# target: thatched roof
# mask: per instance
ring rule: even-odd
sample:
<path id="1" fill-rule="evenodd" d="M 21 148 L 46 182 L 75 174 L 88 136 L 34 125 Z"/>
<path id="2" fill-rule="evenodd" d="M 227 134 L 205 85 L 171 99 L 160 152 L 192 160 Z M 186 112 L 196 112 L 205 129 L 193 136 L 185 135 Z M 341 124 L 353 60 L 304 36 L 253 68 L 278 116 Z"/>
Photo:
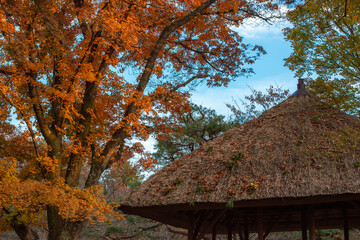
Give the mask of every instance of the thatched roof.
<path id="1" fill-rule="evenodd" d="M 141 207 L 173 205 L 195 205 L 199 203 L 221 203 L 225 204 L 247 202 L 255 200 L 299 198 L 360 193 L 360 122 L 358 118 L 346 114 L 321 102 L 309 95 L 295 95 L 265 112 L 258 118 L 230 130 L 191 153 L 166 166 L 133 191 L 123 203 L 123 206 L 134 207 Z"/>

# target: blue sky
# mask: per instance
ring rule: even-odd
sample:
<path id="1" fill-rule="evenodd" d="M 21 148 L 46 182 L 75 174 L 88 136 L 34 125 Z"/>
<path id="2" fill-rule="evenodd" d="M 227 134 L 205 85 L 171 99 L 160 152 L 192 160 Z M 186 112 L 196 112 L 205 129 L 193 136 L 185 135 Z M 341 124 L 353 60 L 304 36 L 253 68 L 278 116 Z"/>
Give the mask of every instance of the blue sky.
<path id="1" fill-rule="evenodd" d="M 227 115 L 231 114 L 224 104 L 231 103 L 233 97 L 238 98 L 244 98 L 244 96 L 250 94 L 250 87 L 254 89 L 263 91 L 271 85 L 276 85 L 280 86 L 284 89 L 290 89 L 290 93 L 296 90 L 297 79 L 294 78 L 294 74 L 288 68 L 284 66 L 284 59 L 290 55 L 291 51 L 290 43 L 285 41 L 282 31 L 283 28 L 287 26 L 287 22 L 281 22 L 273 25 L 255 24 L 250 23 L 236 29 L 244 37 L 244 41 L 263 46 L 267 53 L 252 65 L 255 72 L 256 73 L 247 78 L 238 78 L 235 82 L 231 82 L 227 88 L 208 88 L 205 86 L 200 87 L 192 93 L 192 100 L 193 102 L 216 110 L 219 114 Z"/>

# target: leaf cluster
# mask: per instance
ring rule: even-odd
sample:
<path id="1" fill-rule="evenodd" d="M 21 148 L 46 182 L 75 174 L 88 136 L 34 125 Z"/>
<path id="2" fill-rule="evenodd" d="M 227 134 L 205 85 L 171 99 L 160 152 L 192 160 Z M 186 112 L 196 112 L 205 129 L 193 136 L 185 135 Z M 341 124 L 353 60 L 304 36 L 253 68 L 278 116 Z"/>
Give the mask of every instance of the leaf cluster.
<path id="1" fill-rule="evenodd" d="M 351 114 L 358 115 L 358 110 L 360 106 L 358 85 L 360 78 L 359 70 L 360 56 L 360 27 L 359 23 L 360 17 L 360 4 L 359 0 L 353 1 L 334 0 L 324 1 L 316 0 L 299 7 L 290 12 L 287 17 L 292 26 L 284 30 L 286 39 L 290 42 L 294 52 L 285 60 L 287 65 L 290 69 L 295 71 L 298 77 L 309 77 L 313 76 L 315 80 L 309 80 L 309 87 L 312 93 L 331 105 L 347 112 Z"/>

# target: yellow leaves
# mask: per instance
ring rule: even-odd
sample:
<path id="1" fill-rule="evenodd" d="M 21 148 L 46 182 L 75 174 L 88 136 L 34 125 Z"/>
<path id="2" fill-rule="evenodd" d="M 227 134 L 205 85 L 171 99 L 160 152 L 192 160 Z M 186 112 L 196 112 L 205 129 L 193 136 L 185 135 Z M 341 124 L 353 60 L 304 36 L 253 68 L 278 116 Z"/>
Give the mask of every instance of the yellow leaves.
<path id="1" fill-rule="evenodd" d="M 4 180 L 5 181 L 16 181 L 16 177 L 15 177 L 18 172 L 17 167 L 17 162 L 15 158 L 7 157 L 3 158 L 0 158 L 0 181 Z"/>
<path id="2" fill-rule="evenodd" d="M 43 168 L 48 172 L 55 173 L 55 169 L 59 163 L 57 159 L 54 156 L 53 158 L 46 156 L 42 156 L 44 157 L 37 158 L 37 160 L 36 160 L 42 168 Z"/>
<path id="3" fill-rule="evenodd" d="M 18 177 L 18 163 L 16 159 L 12 158 L 2 158 L 0 161 L 0 217 L 0 228 L 6 228 L 7 224 L 12 218 L 16 217 L 17 221 L 21 221 L 37 225 L 42 224 L 46 206 L 54 206 L 58 208 L 61 216 L 66 219 L 73 221 L 79 221 L 87 219 L 91 222 L 98 221 L 103 222 L 108 220 L 110 216 L 121 217 L 118 213 L 114 212 L 115 204 L 107 203 L 103 196 L 101 186 L 94 186 L 85 190 L 70 187 L 62 181 L 54 181 L 56 182 L 28 180 L 21 181 Z M 41 165 L 53 169 L 53 165 L 56 161 L 48 157 L 43 157 L 38 160 Z"/>
<path id="4" fill-rule="evenodd" d="M 105 199 L 101 197 L 102 195 L 102 190 L 100 186 L 96 186 L 86 189 L 82 190 L 78 188 L 72 188 L 63 183 L 59 183 L 50 191 L 56 196 L 53 198 L 49 198 L 49 205 L 59 207 L 59 213 L 63 218 L 68 219 L 72 221 L 79 221 L 87 219 L 93 224 L 95 220 L 101 222 L 108 220 L 109 216 L 114 213 L 113 209 L 113 205 L 107 203 Z"/>
<path id="5" fill-rule="evenodd" d="M 98 186 L 82 190 L 78 188 L 72 188 L 61 182 L 41 182 L 28 180 L 23 182 L 17 181 L 8 182 L 3 179 L 0 182 L 0 205 L 1 209 L 7 209 L 11 214 L 6 214 L 2 213 L 4 217 L 0 218 L 0 222 L 5 221 L 14 216 L 21 216 L 22 221 L 34 224 L 40 224 L 41 216 L 46 209 L 46 206 L 53 206 L 59 208 L 59 214 L 65 219 L 72 221 L 81 221 L 86 219 L 93 223 L 96 221 L 101 222 L 107 221 L 110 216 L 122 217 L 113 210 L 115 205 L 107 203 L 102 196 L 102 189 Z"/>

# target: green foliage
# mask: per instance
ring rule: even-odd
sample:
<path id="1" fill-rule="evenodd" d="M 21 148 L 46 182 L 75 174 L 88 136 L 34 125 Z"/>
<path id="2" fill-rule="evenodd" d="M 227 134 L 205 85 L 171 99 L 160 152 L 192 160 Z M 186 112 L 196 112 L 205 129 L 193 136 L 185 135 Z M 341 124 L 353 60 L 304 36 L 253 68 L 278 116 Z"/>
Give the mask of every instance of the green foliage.
<path id="1" fill-rule="evenodd" d="M 212 146 L 208 146 L 207 150 L 205 151 L 209 153 L 213 151 L 213 147 Z"/>
<path id="2" fill-rule="evenodd" d="M 126 217 L 125 217 L 127 222 L 131 224 L 135 224 L 139 223 L 142 219 L 141 217 L 132 215 L 126 215 Z"/>
<path id="3" fill-rule="evenodd" d="M 163 190 L 163 195 L 165 196 L 172 192 L 174 189 L 172 187 L 168 186 Z"/>
<path id="4" fill-rule="evenodd" d="M 308 80 L 308 88 L 312 94 L 317 95 L 321 100 L 326 102 L 333 106 L 343 110 L 350 114 L 357 115 L 360 107 L 359 90 L 358 84 L 360 79 L 360 70 L 359 66 L 360 58 L 360 27 L 359 23 L 360 15 L 360 5 L 358 1 L 347 1 L 346 6 L 343 0 L 331 0 L 327 1 L 315 0 L 295 9 L 288 14 L 288 19 L 293 26 L 284 30 L 286 39 L 290 41 L 294 52 L 286 60 L 286 65 L 292 70 L 296 71 L 296 76 L 303 77 L 315 76 L 315 80 Z"/>
<path id="5" fill-rule="evenodd" d="M 226 205 L 226 207 L 230 209 L 234 207 L 234 202 L 231 200 L 229 200 Z"/>
<path id="6" fill-rule="evenodd" d="M 204 193 L 205 189 L 204 188 L 204 183 L 200 182 L 199 181 L 197 187 L 196 191 L 201 194 Z"/>
<path id="7" fill-rule="evenodd" d="M 311 119 L 311 122 L 314 124 L 316 124 L 320 122 L 320 119 L 318 115 L 313 115 Z"/>
<path id="8" fill-rule="evenodd" d="M 240 153 L 236 153 L 231 159 L 229 163 L 229 168 L 230 170 L 234 170 L 238 167 L 239 163 L 239 162 L 242 158 L 242 156 L 243 158 L 242 153 L 238 152 Z"/>
<path id="9" fill-rule="evenodd" d="M 101 179 L 101 182 L 104 187 L 104 194 L 107 200 L 115 201 L 117 202 L 121 201 L 125 192 L 124 190 L 128 187 L 131 189 L 134 189 L 142 183 L 142 178 L 139 172 L 140 172 L 138 168 L 127 161 L 124 161 L 120 163 L 116 163 L 109 169 L 104 173 Z"/>
<path id="10" fill-rule="evenodd" d="M 107 233 L 105 234 L 110 234 L 123 233 L 124 231 L 125 230 L 121 227 L 115 226 L 108 226 L 105 231 Z"/>
<path id="11" fill-rule="evenodd" d="M 100 232 L 90 230 L 92 229 L 87 228 L 83 228 L 81 232 L 81 236 L 86 238 L 87 239 L 100 239 L 102 235 L 102 233 Z"/>
<path id="12" fill-rule="evenodd" d="M 233 160 L 230 160 L 229 165 L 229 169 L 231 170 L 235 170 L 238 166 L 238 162 Z"/>
<path id="13" fill-rule="evenodd" d="M 232 160 L 237 161 L 241 160 L 242 158 L 242 153 L 240 152 L 238 153 L 236 153 L 232 158 Z"/>
<path id="14" fill-rule="evenodd" d="M 142 178 L 140 176 L 139 178 L 132 180 L 134 181 L 129 182 L 128 186 L 129 186 L 131 190 L 132 190 L 139 186 L 142 182 Z"/>
<path id="15" fill-rule="evenodd" d="M 189 153 L 199 147 L 206 142 L 215 138 L 225 131 L 234 126 L 231 122 L 225 120 L 224 116 L 216 114 L 215 110 L 214 110 L 193 104 L 191 106 L 191 111 L 180 117 L 179 122 L 179 128 L 175 128 L 173 133 L 169 135 L 164 139 L 158 140 L 156 147 L 157 151 L 152 155 L 157 159 L 159 163 L 163 165 L 173 161 L 182 156 Z M 206 151 L 211 152 L 213 146 L 209 146 Z"/>
<path id="16" fill-rule="evenodd" d="M 176 179 L 174 182 L 174 186 L 178 186 L 184 182 L 184 180 L 180 178 Z"/>

